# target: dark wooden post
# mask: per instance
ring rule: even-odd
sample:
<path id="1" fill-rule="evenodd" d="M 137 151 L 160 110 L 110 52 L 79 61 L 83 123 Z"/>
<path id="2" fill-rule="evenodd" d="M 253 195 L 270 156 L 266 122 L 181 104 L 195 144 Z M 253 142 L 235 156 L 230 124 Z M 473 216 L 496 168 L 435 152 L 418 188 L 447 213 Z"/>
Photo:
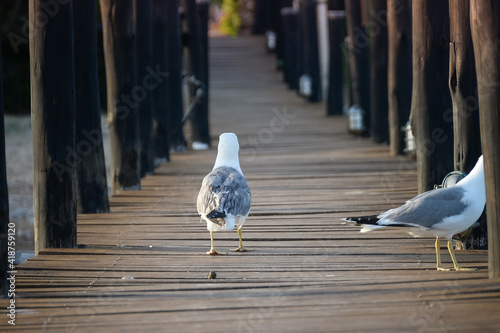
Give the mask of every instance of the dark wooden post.
<path id="1" fill-rule="evenodd" d="M 342 46 L 344 42 L 345 34 L 345 11 L 329 11 L 329 28 L 330 50 L 329 78 L 327 108 L 327 115 L 339 115 L 343 114 L 343 87 L 344 83 L 343 78 L 343 57 Z"/>
<path id="2" fill-rule="evenodd" d="M 275 51 L 277 63 L 276 66 L 278 69 L 282 69 L 284 64 L 285 54 L 285 48 L 284 33 L 282 17 L 281 13 L 281 9 L 283 8 L 292 6 L 292 0 L 276 0 L 274 1 L 270 1 L 270 19 L 271 17 L 269 29 L 276 33 L 276 47 Z"/>
<path id="3" fill-rule="evenodd" d="M 470 1 L 450 0 L 450 56 L 449 87 L 453 106 L 454 140 L 454 164 L 455 170 L 460 170 L 468 173 L 474 166 L 481 153 L 478 103 L 476 90 L 477 86 L 473 48 L 470 27 Z M 482 218 L 478 226 L 471 229 L 467 237 L 463 241 L 467 244 L 467 248 L 478 249 L 487 249 L 487 220 Z"/>
<path id="4" fill-rule="evenodd" d="M 345 5 L 344 4 L 345 0 L 328 0 L 328 8 L 329 10 L 338 11 L 342 11 L 345 9 Z"/>
<path id="5" fill-rule="evenodd" d="M 319 63 L 319 56 L 316 11 L 316 0 L 301 0 L 300 3 L 299 16 L 302 41 L 302 47 L 301 51 L 302 53 L 303 69 L 302 74 L 306 74 L 310 76 L 312 85 L 312 90 L 311 94 L 308 98 L 308 102 L 319 102 L 321 99 L 321 87 Z"/>
<path id="6" fill-rule="evenodd" d="M 94 213 L 109 212 L 109 204 L 105 162 L 102 138 L 97 56 L 96 2 L 92 0 L 73 0 L 74 26 L 75 70 L 76 105 L 75 150 L 81 160 L 77 165 L 78 213 Z"/>
<path id="7" fill-rule="evenodd" d="M 395 0 L 388 0 L 387 8 L 388 12 L 387 16 L 388 26 L 388 110 L 390 153 L 394 156 L 403 153 L 405 147 L 404 134 L 401 129 L 407 122 L 409 118 L 411 108 L 412 86 L 412 25 L 411 6 L 409 1 Z"/>
<path id="8" fill-rule="evenodd" d="M 298 10 L 291 8 L 283 8 L 281 12 L 282 17 L 283 29 L 284 53 L 284 59 L 283 78 L 290 89 L 298 89 L 298 80 L 300 75 L 297 62 L 297 52 L 298 36 Z"/>
<path id="9" fill-rule="evenodd" d="M 182 49 L 181 30 L 179 8 L 179 0 L 170 0 L 166 1 L 167 11 L 167 26 L 166 35 L 168 41 L 167 46 L 167 58 L 169 75 L 167 79 L 168 95 L 169 124 L 170 142 L 171 147 L 177 150 L 185 150 L 186 146 L 186 141 L 183 133 L 182 122 L 183 115 L 182 92 Z M 208 3 L 199 6 L 206 12 L 208 21 Z M 208 67 L 208 63 L 205 65 Z"/>
<path id="10" fill-rule="evenodd" d="M 207 49 L 208 45 L 208 36 L 206 36 L 206 29 L 207 21 L 200 18 L 198 7 L 196 0 L 186 0 L 186 16 L 188 27 L 188 45 L 190 57 L 190 65 L 193 73 L 198 81 L 202 82 L 208 87 Z M 210 137 L 208 113 L 208 95 L 204 94 L 195 108 L 191 120 L 193 140 L 210 146 Z"/>
<path id="11" fill-rule="evenodd" d="M 29 20 L 32 27 L 30 38 L 30 50 L 32 122 L 34 161 L 34 207 L 35 251 L 37 255 L 42 248 L 72 248 L 77 246 L 76 221 L 77 205 L 76 182 L 76 167 L 80 158 L 75 150 L 75 87 L 74 74 L 72 2 L 46 7 L 46 2 L 41 0 L 29 0 Z"/>
<path id="12" fill-rule="evenodd" d="M 445 117 L 451 114 L 452 106 L 448 87 L 449 67 L 449 7 L 447 1 L 415 0 L 412 2 L 413 16 L 413 83 L 412 102 L 410 119 L 413 133 L 416 139 L 418 176 L 418 191 L 422 192 L 432 189 L 435 184 L 440 184 L 445 176 L 453 169 L 453 126 L 452 117 Z"/>
<path id="13" fill-rule="evenodd" d="M 169 120 L 168 97 L 168 91 L 167 80 L 169 75 L 168 70 L 167 45 L 168 41 L 167 36 L 168 23 L 167 21 L 168 15 L 167 11 L 168 7 L 167 1 L 163 0 L 153 0 L 153 58 L 154 67 L 157 71 L 164 72 L 166 75 L 156 82 L 153 92 L 154 100 L 154 113 L 155 127 L 154 131 L 156 156 L 155 161 L 156 165 L 169 160 L 169 152 L 170 148 L 169 135 Z"/>
<path id="14" fill-rule="evenodd" d="M 127 0 L 116 2 L 109 0 L 100 0 L 103 30 L 103 38 L 106 72 L 108 121 L 110 133 L 111 157 L 111 182 L 113 195 L 120 190 L 140 190 L 139 155 L 139 136 L 138 103 L 145 92 L 145 87 L 137 86 L 136 73 L 134 4 L 133 0 Z M 161 79 L 161 68 L 152 68 L 149 72 L 152 82 L 157 78 Z"/>
<path id="15" fill-rule="evenodd" d="M 7 279 L 7 271 L 11 270 L 8 260 L 8 249 L 9 209 L 8 186 L 7 184 L 6 167 L 5 138 L 4 115 L 3 93 L 2 74 L 2 70 L 1 49 L 0 52 L 0 280 L 1 278 L 0 287 L 0 298 L 7 296 L 10 285 L 10 283 Z"/>
<path id="16" fill-rule="evenodd" d="M 271 3 L 267 0 L 254 0 L 254 21 L 252 27 L 252 34 L 263 34 L 268 30 L 269 26 L 269 10 Z"/>
<path id="17" fill-rule="evenodd" d="M 360 0 L 351 0 L 345 2 L 347 26 L 347 32 L 351 42 L 348 46 L 349 67 L 353 104 L 360 105 L 365 112 L 364 123 L 366 129 L 364 135 L 370 135 L 371 123 L 370 117 L 371 113 L 370 108 L 370 81 L 369 58 L 369 38 L 364 28 L 361 24 L 361 7 Z"/>
<path id="18" fill-rule="evenodd" d="M 479 113 L 476 90 L 477 84 L 475 68 L 474 53 L 470 28 L 470 6 L 469 1 L 454 0 L 450 0 L 450 54 L 449 87 L 451 95 L 453 107 L 454 137 L 454 160 L 455 170 L 461 170 L 468 173 L 474 166 L 478 158 L 481 154 L 479 120 Z"/>
<path id="19" fill-rule="evenodd" d="M 387 19 L 387 0 L 369 0 L 369 7 L 368 20 L 366 29 L 370 37 L 370 73 L 371 129 L 371 136 L 373 141 L 379 143 L 388 143 L 389 138 L 388 129 L 388 42 Z"/>
<path id="20" fill-rule="evenodd" d="M 498 41 L 500 37 L 500 2 L 493 0 L 471 0 L 471 28 L 478 84 L 481 136 L 482 147 L 485 163 L 485 171 L 487 199 L 486 208 L 487 213 L 489 272 L 489 278 L 500 278 L 500 273 L 500 179 L 500 150 L 498 146 L 500 139 L 500 87 L 500 45 Z"/>
<path id="21" fill-rule="evenodd" d="M 136 50 L 137 72 L 137 87 L 143 87 L 142 94 L 137 102 L 138 107 L 140 146 L 140 176 L 143 177 L 154 172 L 154 164 L 155 154 L 153 124 L 154 115 L 153 100 L 153 91 L 156 85 L 149 82 L 150 75 L 148 71 L 155 68 L 153 61 L 153 0 L 135 0 L 136 29 Z"/>

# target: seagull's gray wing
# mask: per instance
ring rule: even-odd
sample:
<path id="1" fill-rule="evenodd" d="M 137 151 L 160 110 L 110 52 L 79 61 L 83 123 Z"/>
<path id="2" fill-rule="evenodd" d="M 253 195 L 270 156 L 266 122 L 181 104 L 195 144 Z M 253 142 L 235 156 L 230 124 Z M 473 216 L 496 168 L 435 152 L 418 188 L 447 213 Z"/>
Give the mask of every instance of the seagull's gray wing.
<path id="1" fill-rule="evenodd" d="M 402 224 L 430 229 L 441 222 L 448 217 L 460 214 L 468 207 L 461 200 L 464 196 L 464 189 L 454 185 L 453 187 L 443 188 L 426 192 L 421 194 L 410 200 L 402 206 L 388 211 L 379 215 L 379 220 L 377 224 L 382 225 Z"/>
<path id="2" fill-rule="evenodd" d="M 211 215 L 215 218 L 221 218 L 229 214 L 236 216 L 244 216 L 249 213 L 251 204 L 251 193 L 246 178 L 234 168 L 226 167 L 220 167 L 209 173 L 203 180 L 202 185 L 197 200 L 197 210 L 200 215 Z"/>

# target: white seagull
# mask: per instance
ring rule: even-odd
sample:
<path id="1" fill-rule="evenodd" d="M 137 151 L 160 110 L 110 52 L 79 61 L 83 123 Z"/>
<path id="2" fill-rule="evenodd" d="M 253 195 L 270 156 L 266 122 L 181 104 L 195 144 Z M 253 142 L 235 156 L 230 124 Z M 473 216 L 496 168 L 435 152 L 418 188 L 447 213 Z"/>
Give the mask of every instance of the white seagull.
<path id="1" fill-rule="evenodd" d="M 437 270 L 446 271 L 450 270 L 441 266 L 439 241 L 441 237 L 448 240 L 447 246 L 456 271 L 465 270 L 475 270 L 468 268 L 463 268 L 458 265 L 453 251 L 452 236 L 466 230 L 478 220 L 484 209 L 486 201 L 486 195 L 483 156 L 481 156 L 472 171 L 458 183 L 452 186 L 425 192 L 407 201 L 404 205 L 387 211 L 377 216 L 351 217 L 342 220 L 364 226 L 360 232 L 365 232 L 386 227 L 410 227 L 408 233 L 415 237 L 436 236 L 435 244 L 437 264 Z"/>
<path id="2" fill-rule="evenodd" d="M 233 230 L 236 225 L 239 238 L 239 247 L 233 251 L 240 251 L 238 252 L 250 251 L 250 249 L 245 249 L 242 244 L 241 229 L 249 213 L 251 205 L 251 193 L 246 179 L 241 170 L 238 157 L 239 145 L 237 136 L 233 133 L 222 133 L 219 138 L 218 151 L 214 167 L 210 173 L 203 179 L 202 184 L 197 200 L 197 208 L 202 220 L 206 221 L 208 230 L 210 231 L 211 243 L 211 250 L 206 254 L 215 255 L 220 254 L 214 249 L 213 240 L 213 232 L 221 230 Z"/>

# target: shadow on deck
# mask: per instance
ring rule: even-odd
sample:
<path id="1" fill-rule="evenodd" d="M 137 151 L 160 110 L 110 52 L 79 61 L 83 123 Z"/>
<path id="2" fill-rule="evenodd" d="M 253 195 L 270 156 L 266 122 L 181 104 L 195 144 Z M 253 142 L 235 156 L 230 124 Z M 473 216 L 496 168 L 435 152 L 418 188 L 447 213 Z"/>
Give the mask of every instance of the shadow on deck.
<path id="1" fill-rule="evenodd" d="M 457 251 L 458 262 L 480 269 L 474 272 L 439 272 L 435 270 L 434 239 L 418 239 L 392 232 L 359 233 L 359 228 L 342 225 L 341 217 L 376 213 L 401 204 L 416 194 L 416 174 L 413 162 L 404 157 L 390 157 L 386 146 L 373 144 L 367 139 L 356 139 L 346 133 L 346 123 L 344 117 L 325 117 L 325 105 L 306 103 L 281 82 L 281 74 L 274 69 L 274 58 L 266 53 L 261 37 L 215 38 L 211 40 L 211 124 L 214 148 L 221 132 L 233 131 L 239 136 L 241 147 L 240 163 L 252 189 L 253 201 L 251 214 L 243 229 L 244 242 L 253 252 L 211 257 L 204 254 L 210 247 L 209 235 L 196 213 L 196 197 L 203 177 L 212 167 L 217 150 L 183 152 L 174 154 L 171 162 L 158 168 L 155 175 L 144 178 L 141 191 L 123 192 L 112 198 L 112 214 L 79 215 L 78 249 L 49 249 L 18 267 L 16 279 L 17 299 L 16 327 L 11 327 L 2 319 L 2 327 L 11 329 L 56 331 L 265 332 L 387 331 L 474 330 L 480 328 L 484 331 L 500 330 L 500 284 L 487 278 L 487 253 L 483 251 Z M 225 251 L 237 246 L 237 232 L 215 233 L 215 248 Z M 218 273 L 215 280 L 206 279 L 209 270 Z M 452 266 L 449 256 L 443 255 L 444 264 Z M 4 313 L 8 301 L 1 300 Z"/>

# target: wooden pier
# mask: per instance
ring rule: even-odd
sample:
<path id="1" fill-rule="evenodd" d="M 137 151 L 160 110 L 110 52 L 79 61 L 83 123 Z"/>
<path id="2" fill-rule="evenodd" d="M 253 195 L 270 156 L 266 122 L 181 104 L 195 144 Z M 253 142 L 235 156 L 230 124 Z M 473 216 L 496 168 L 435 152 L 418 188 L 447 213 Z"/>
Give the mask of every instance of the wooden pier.
<path id="1" fill-rule="evenodd" d="M 359 234 L 359 228 L 342 224 L 341 217 L 377 213 L 401 204 L 417 194 L 415 163 L 406 157 L 391 157 L 387 146 L 347 134 L 344 116 L 326 117 L 325 104 L 309 104 L 284 86 L 280 72 L 276 71 L 273 56 L 266 53 L 263 37 L 211 38 L 210 43 L 210 97 L 212 150 L 173 153 L 171 159 L 142 180 L 140 191 L 121 192 L 111 198 L 111 214 L 78 215 L 78 249 L 46 249 L 17 268 L 15 327 L 7 323 L 7 300 L 1 300 L 2 316 L 0 330 L 67 332 L 319 332 L 374 331 L 385 332 L 474 331 L 491 332 L 500 330 L 500 281 L 488 279 L 487 251 L 457 251 L 457 260 L 465 267 L 477 267 L 474 272 L 438 272 L 435 268 L 434 239 L 414 239 L 405 234 L 388 231 Z M 253 199 L 251 214 L 243 229 L 243 241 L 253 252 L 211 256 L 204 254 L 210 247 L 209 232 L 196 214 L 196 198 L 203 176 L 211 170 L 216 154 L 217 136 L 223 132 L 236 132 L 240 141 L 240 163 L 251 187 Z M 215 233 L 215 249 L 226 251 L 237 246 L 237 232 Z M 443 244 L 443 264 L 452 267 L 452 262 Z M 209 271 L 217 272 L 216 279 L 207 279 Z"/>

